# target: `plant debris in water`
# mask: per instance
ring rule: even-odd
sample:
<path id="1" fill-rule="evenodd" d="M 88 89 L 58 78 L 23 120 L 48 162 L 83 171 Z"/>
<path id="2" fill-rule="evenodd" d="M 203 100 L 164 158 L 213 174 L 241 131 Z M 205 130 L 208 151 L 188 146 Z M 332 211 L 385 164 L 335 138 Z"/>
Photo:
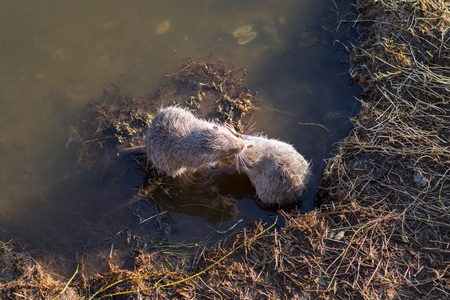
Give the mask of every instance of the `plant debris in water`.
<path id="1" fill-rule="evenodd" d="M 352 64 L 351 75 L 363 88 L 365 99 L 361 113 L 353 119 L 355 129 L 340 145 L 335 157 L 329 160 L 318 196 L 322 204 L 318 210 L 305 214 L 293 212 L 281 212 L 287 223 L 279 229 L 276 224 L 257 223 L 211 250 L 198 255 L 193 261 L 176 266 L 167 264 L 156 267 L 156 260 L 170 259 L 172 254 L 157 256 L 142 251 L 135 256 L 135 269 L 131 271 L 111 266 L 111 272 L 90 278 L 78 276 L 73 281 L 58 282 L 41 273 L 20 272 L 9 282 L 2 281 L 0 295 L 6 298 L 52 298 L 79 299 L 83 296 L 89 299 L 141 299 L 145 298 L 158 299 L 217 299 L 448 299 L 450 295 L 450 200 L 450 153 L 449 148 L 450 122 L 450 30 L 449 2 L 443 1 L 415 1 L 356 1 L 355 22 L 361 35 L 360 43 L 351 49 Z M 22 266 L 26 270 L 38 270 L 37 266 L 31 263 Z"/>
<path id="2" fill-rule="evenodd" d="M 214 119 L 220 122 L 225 123 L 232 124 L 238 132 L 242 132 L 247 124 L 249 118 L 246 118 L 251 111 L 255 109 L 254 100 L 259 100 L 250 91 L 246 86 L 244 81 L 245 75 L 245 70 L 241 68 L 237 70 L 229 67 L 222 61 L 214 62 L 202 62 L 194 60 L 190 58 L 181 70 L 166 77 L 170 80 L 166 84 L 166 88 L 162 89 L 159 98 L 168 99 L 178 99 L 182 97 L 179 102 L 184 103 L 191 108 L 200 110 L 199 115 L 208 119 Z M 189 100 L 185 100 L 184 95 L 190 92 Z M 178 89 L 173 90 L 174 86 Z"/>
<path id="3" fill-rule="evenodd" d="M 247 88 L 244 81 L 245 73 L 243 69 L 236 70 L 227 66 L 223 61 L 211 62 L 205 62 L 189 58 L 176 73 L 167 75 L 160 88 L 154 95 L 147 97 L 131 97 L 121 90 L 119 86 L 113 84 L 113 90 L 105 91 L 101 103 L 93 104 L 91 108 L 92 123 L 88 122 L 81 134 L 74 128 L 81 142 L 81 148 L 79 162 L 83 167 L 89 166 L 99 159 L 95 155 L 106 149 L 139 145 L 144 145 L 144 133 L 148 128 L 154 115 L 160 107 L 175 104 L 189 108 L 199 117 L 233 125 L 237 131 L 242 132 L 249 121 L 251 112 L 256 108 L 253 102 L 259 100 Z"/>

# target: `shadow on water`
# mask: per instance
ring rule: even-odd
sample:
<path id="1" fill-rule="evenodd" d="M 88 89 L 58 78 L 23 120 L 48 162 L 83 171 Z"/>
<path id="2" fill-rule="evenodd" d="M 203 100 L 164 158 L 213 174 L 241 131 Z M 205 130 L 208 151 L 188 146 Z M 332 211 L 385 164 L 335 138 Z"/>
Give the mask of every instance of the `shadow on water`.
<path id="1" fill-rule="evenodd" d="M 247 69 L 247 86 L 258 95 L 260 109 L 252 116 L 256 131 L 292 144 L 313 164 L 313 178 L 303 200 L 302 211 L 313 210 L 315 191 L 320 181 L 322 170 L 334 144 L 348 134 L 351 125 L 348 119 L 360 109 L 355 98 L 360 90 L 349 86 L 347 57 L 342 46 L 334 45 L 334 40 L 349 40 L 350 31 L 333 32 L 337 19 L 336 4 L 345 6 L 339 1 L 209 1 L 135 1 L 82 1 L 69 5 L 58 3 L 36 4 L 8 3 L 1 12 L 2 34 L 5 38 L 0 43 L 0 149 L 1 153 L 0 202 L 0 240 L 12 239 L 42 265 L 59 274 L 72 274 L 76 262 L 83 261 L 87 273 L 104 271 L 109 261 L 126 266 L 134 248 L 150 249 L 161 241 L 183 243 L 203 241 L 211 245 L 241 229 L 251 220 L 259 218 L 271 224 L 277 209 L 260 207 L 248 178 L 231 171 L 212 173 L 210 182 L 203 185 L 186 186 L 173 179 L 165 179 L 152 191 L 132 157 L 118 158 L 114 147 L 102 149 L 91 168 L 77 168 L 77 153 L 73 149 L 79 141 L 73 129 L 79 129 L 89 117 L 85 109 L 88 104 L 102 99 L 102 92 L 112 82 L 119 82 L 121 87 L 133 96 L 152 95 L 166 74 L 173 73 L 181 63 L 178 56 L 221 57 L 227 64 Z M 250 23 L 256 38 L 242 46 L 233 35 L 234 30 Z"/>

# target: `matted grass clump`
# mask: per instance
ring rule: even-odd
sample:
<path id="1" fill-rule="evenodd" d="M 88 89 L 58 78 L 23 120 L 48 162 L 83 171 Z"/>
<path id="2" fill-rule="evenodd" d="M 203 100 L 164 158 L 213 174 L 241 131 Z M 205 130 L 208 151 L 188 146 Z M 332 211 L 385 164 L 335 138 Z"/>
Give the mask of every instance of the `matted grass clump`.
<path id="1" fill-rule="evenodd" d="M 359 294 L 369 298 L 382 297 L 380 291 L 385 289 L 387 297 L 441 299 L 450 297 L 450 143 L 450 24 L 449 3 L 442 1 L 359 1 L 357 6 L 359 31 L 362 35 L 362 42 L 352 49 L 352 77 L 362 85 L 366 99 L 361 113 L 353 119 L 355 126 L 353 133 L 342 143 L 336 156 L 329 162 L 322 185 L 324 201 L 374 214 L 367 227 L 353 223 L 352 238 L 359 240 L 357 244 L 347 246 L 362 251 L 344 260 L 348 263 L 353 259 L 354 276 L 340 281 L 343 288 L 351 288 Z M 358 279 L 361 270 L 366 270 L 367 275 Z M 368 258 L 375 258 L 372 264 L 363 261 Z"/>
<path id="2" fill-rule="evenodd" d="M 172 264 L 160 264 L 162 253 L 136 253 L 134 270 L 121 270 L 112 266 L 109 273 L 90 278 L 75 276 L 73 280 L 51 285 L 51 289 L 36 288 L 29 280 L 39 281 L 42 275 L 15 278 L 12 283 L 2 283 L 0 297 L 18 299 L 29 298 L 102 299 L 387 299 L 450 299 L 450 56 L 450 30 L 449 1 L 356 1 L 354 23 L 361 35 L 359 44 L 351 49 L 352 67 L 350 74 L 364 89 L 363 110 L 353 121 L 355 127 L 351 134 L 341 143 L 335 156 L 329 160 L 318 195 L 322 205 L 318 210 L 305 214 L 294 212 L 280 212 L 286 225 L 255 223 L 249 228 L 222 243 L 217 248 L 200 253 L 193 261 L 176 266 Z"/>

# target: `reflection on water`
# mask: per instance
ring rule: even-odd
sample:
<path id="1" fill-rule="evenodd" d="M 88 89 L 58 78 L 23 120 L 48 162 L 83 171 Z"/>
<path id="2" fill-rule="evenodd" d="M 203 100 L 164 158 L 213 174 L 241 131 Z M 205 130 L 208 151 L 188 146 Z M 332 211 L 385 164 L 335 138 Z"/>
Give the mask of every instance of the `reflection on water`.
<path id="1" fill-rule="evenodd" d="M 323 29 L 335 21 L 334 5 L 320 1 L 284 0 L 214 1 L 210 0 L 134 1 L 9 1 L 3 4 L 0 13 L 0 163 L 0 239 L 8 240 L 13 238 L 42 263 L 51 257 L 60 257 L 71 267 L 70 261 L 82 257 L 96 267 L 100 258 L 108 258 L 111 254 L 119 260 L 127 254 L 127 250 L 110 241 L 120 231 L 123 246 L 127 237 L 137 233 L 152 239 L 156 218 L 139 227 L 138 221 L 158 213 L 154 205 L 135 198 L 142 181 L 140 173 L 129 160 L 119 160 L 111 153 L 105 153 L 94 170 L 80 170 L 75 167 L 77 158 L 70 145 L 78 141 L 71 126 L 77 127 L 87 117 L 83 112 L 86 105 L 99 99 L 103 90 L 115 81 L 131 95 L 149 95 L 158 87 L 164 75 L 174 72 L 180 64 L 180 57 L 221 57 L 227 64 L 247 68 L 248 85 L 265 102 L 254 118 L 256 131 L 263 131 L 271 137 L 290 142 L 313 163 L 315 176 L 304 201 L 303 210 L 312 209 L 314 193 L 331 146 L 345 135 L 350 127 L 348 117 L 355 109 L 354 96 L 358 92 L 348 86 L 344 53 L 338 53 L 332 44 L 335 38 L 345 39 Z M 261 210 L 251 198 L 247 183 L 242 195 L 231 187 L 246 180 L 224 174 L 210 197 L 193 190 L 185 192 L 183 199 L 191 199 L 178 206 L 168 202 L 160 205 L 170 212 L 159 219 L 159 224 L 170 222 L 172 230 L 156 237 L 173 241 L 198 240 L 216 229 L 227 229 L 241 219 L 267 218 L 269 213 Z M 138 219 L 129 208 L 137 206 L 149 214 Z M 71 272 L 59 263 L 58 272 Z"/>

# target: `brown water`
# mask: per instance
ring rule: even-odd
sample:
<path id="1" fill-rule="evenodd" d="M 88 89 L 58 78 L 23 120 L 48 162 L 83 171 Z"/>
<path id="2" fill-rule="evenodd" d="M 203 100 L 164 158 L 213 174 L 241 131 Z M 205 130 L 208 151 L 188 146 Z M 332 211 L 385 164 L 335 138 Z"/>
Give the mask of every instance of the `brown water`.
<path id="1" fill-rule="evenodd" d="M 235 174 L 224 174 L 215 186 L 220 191 L 210 194 L 187 189 L 183 199 L 189 203 L 173 204 L 174 197 L 158 196 L 156 201 L 168 210 L 157 223 L 155 218 L 139 225 L 139 221 L 156 214 L 156 207 L 150 202 L 135 197 L 143 179 L 135 164 L 126 159 L 117 159 L 112 153 L 99 163 L 96 170 L 75 169 L 77 156 L 69 150 L 76 141 L 71 125 L 78 124 L 86 117 L 82 112 L 86 105 L 94 101 L 115 81 L 131 95 L 150 95 L 158 87 L 164 75 L 174 72 L 181 63 L 180 57 L 221 58 L 228 64 L 247 69 L 248 85 L 266 104 L 255 116 L 256 130 L 265 132 L 268 136 L 290 142 L 313 163 L 314 178 L 304 199 L 303 210 L 312 210 L 314 194 L 332 145 L 347 134 L 350 128 L 349 117 L 358 110 L 355 98 L 359 90 L 348 85 L 346 55 L 335 39 L 345 40 L 348 33 L 327 31 L 336 21 L 335 5 L 330 1 L 282 0 L 215 1 L 211 0 L 151 1 L 147 0 L 111 1 L 8 1 L 3 3 L 0 16 L 0 240 L 15 239 L 19 249 L 24 249 L 43 266 L 61 274 L 70 274 L 76 261 L 83 259 L 88 269 L 101 271 L 105 259 L 111 255 L 119 262 L 132 253 L 125 239 L 135 236 L 146 236 L 148 240 L 141 242 L 150 247 L 153 243 L 150 237 L 171 242 L 198 241 L 206 237 L 214 241 L 229 235 L 214 230 L 225 230 L 237 223 L 236 230 L 256 218 L 270 219 L 274 212 L 262 210 L 251 196 L 252 191 L 246 178 Z M 250 23 L 257 34 L 255 40 L 240 46 L 232 34 L 235 29 Z M 210 203 L 230 203 L 228 212 L 212 213 Z M 136 210 L 147 212 L 140 219 L 134 214 Z M 316 123 L 325 126 L 305 125 L 298 123 Z M 165 32 L 162 26 L 169 23 L 170 27 Z"/>

